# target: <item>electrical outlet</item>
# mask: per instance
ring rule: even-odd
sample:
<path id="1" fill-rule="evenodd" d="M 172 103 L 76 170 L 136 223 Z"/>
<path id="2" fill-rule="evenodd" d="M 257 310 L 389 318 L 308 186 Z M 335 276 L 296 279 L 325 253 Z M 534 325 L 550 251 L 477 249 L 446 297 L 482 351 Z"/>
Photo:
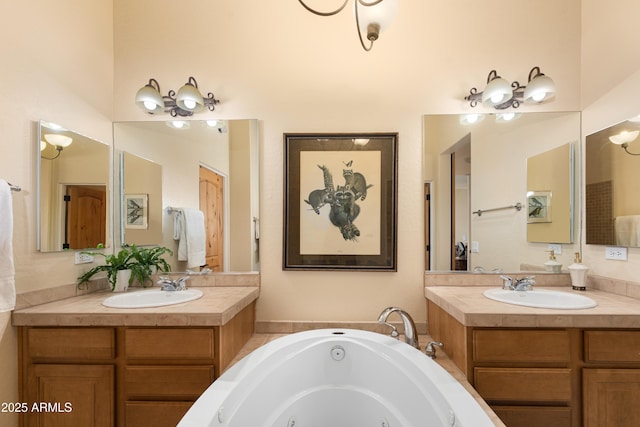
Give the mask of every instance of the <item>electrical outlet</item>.
<path id="1" fill-rule="evenodd" d="M 626 261 L 627 259 L 627 248 L 625 247 L 605 247 L 605 259 L 614 260 L 621 260 Z"/>
<path id="2" fill-rule="evenodd" d="M 560 244 L 548 244 L 548 249 L 549 251 L 553 250 L 555 255 L 561 255 L 562 253 L 562 245 Z"/>
<path id="3" fill-rule="evenodd" d="M 94 261 L 94 257 L 92 255 L 86 254 L 79 252 L 75 252 L 75 264 L 78 264 L 91 263 Z"/>
<path id="4" fill-rule="evenodd" d="M 479 253 L 479 242 L 477 241 L 472 241 L 471 244 L 471 252 L 474 253 Z"/>

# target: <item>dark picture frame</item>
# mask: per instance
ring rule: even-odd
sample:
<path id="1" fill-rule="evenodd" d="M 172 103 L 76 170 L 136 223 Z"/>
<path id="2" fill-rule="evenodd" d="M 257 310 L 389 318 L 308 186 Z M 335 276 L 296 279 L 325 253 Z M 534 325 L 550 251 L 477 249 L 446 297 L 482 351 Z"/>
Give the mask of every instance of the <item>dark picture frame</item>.
<path id="1" fill-rule="evenodd" d="M 289 133 L 284 135 L 284 219 L 283 270 L 397 271 L 397 133 L 383 133 L 307 134 Z"/>

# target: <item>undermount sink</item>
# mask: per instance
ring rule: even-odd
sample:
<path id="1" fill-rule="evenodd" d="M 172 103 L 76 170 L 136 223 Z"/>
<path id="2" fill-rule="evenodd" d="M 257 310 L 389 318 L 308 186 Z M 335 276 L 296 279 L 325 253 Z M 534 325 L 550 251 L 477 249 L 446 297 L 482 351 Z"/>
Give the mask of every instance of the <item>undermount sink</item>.
<path id="1" fill-rule="evenodd" d="M 583 309 L 595 307 L 597 304 L 594 300 L 586 296 L 562 291 L 537 289 L 525 291 L 519 291 L 500 289 L 490 289 L 483 293 L 485 297 L 500 302 L 530 307 L 557 309 Z"/>
<path id="2" fill-rule="evenodd" d="M 203 296 L 202 290 L 192 289 L 188 289 L 180 291 L 165 291 L 157 290 L 147 290 L 131 292 L 127 292 L 111 296 L 102 301 L 103 306 L 114 308 L 143 308 L 164 306 L 182 303 L 195 300 Z"/>

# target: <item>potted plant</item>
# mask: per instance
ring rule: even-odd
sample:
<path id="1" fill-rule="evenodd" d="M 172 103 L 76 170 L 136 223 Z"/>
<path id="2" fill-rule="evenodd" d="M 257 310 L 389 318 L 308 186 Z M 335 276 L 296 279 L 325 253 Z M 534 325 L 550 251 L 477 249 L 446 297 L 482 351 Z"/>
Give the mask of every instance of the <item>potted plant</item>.
<path id="1" fill-rule="evenodd" d="M 117 254 L 105 254 L 101 252 L 92 252 L 86 251 L 81 253 L 96 256 L 101 256 L 105 258 L 105 263 L 94 267 L 78 278 L 78 287 L 83 286 L 95 275 L 101 272 L 106 272 L 108 281 L 111 285 L 112 290 L 120 289 L 125 290 L 136 278 L 143 287 L 151 280 L 151 275 L 156 271 L 168 272 L 171 268 L 167 261 L 160 257 L 166 253 L 173 255 L 172 251 L 165 247 L 139 248 L 134 245 L 123 247 Z"/>
<path id="2" fill-rule="evenodd" d="M 150 281 L 152 285 L 151 275 L 157 272 L 170 272 L 171 268 L 167 261 L 161 257 L 165 254 L 173 255 L 173 252 L 168 248 L 160 246 L 154 247 L 145 247 L 139 248 L 134 245 L 131 246 L 131 259 L 130 268 L 132 272 L 130 284 L 135 278 L 144 288 Z"/>

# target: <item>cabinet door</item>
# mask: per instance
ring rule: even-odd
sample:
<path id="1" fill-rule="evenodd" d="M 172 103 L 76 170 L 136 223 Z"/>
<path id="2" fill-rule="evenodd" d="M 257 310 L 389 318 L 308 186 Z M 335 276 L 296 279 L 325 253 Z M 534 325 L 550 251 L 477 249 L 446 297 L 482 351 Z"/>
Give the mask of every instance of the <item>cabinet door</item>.
<path id="1" fill-rule="evenodd" d="M 583 369 L 583 410 L 585 427 L 623 427 L 640 425 L 640 385 L 640 369 Z"/>
<path id="2" fill-rule="evenodd" d="M 28 412 L 25 417 L 27 426 L 68 427 L 88 426 L 101 427 L 112 427 L 114 423 L 114 367 L 110 365 L 31 365 L 28 371 L 27 401 L 38 406 Z"/>

